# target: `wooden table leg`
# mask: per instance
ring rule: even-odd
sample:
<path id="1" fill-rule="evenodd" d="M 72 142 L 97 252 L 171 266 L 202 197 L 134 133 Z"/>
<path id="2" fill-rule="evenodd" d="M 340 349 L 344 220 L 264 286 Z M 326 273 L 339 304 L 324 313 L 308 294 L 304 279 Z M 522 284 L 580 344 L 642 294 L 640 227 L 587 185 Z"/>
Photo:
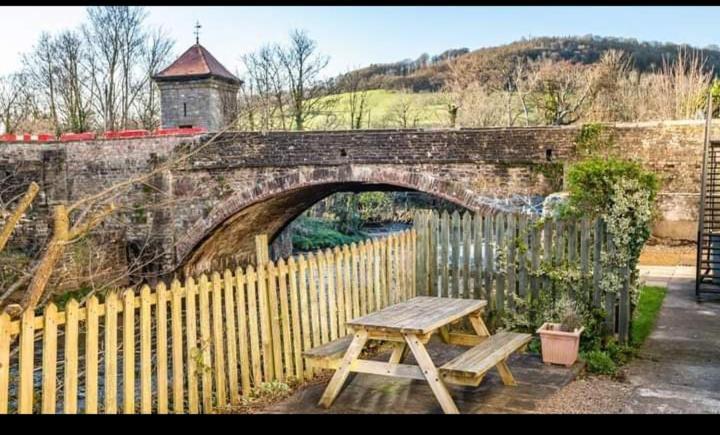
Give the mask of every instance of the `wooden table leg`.
<path id="1" fill-rule="evenodd" d="M 415 334 L 406 334 L 404 337 L 417 362 L 441 407 L 446 414 L 460 414 L 447 388 L 439 375 L 438 371 L 426 350 L 424 346 Z"/>
<path id="2" fill-rule="evenodd" d="M 350 373 L 351 365 L 359 356 L 367 341 L 367 330 L 359 330 L 354 333 L 354 337 L 345 354 L 338 369 L 335 372 L 327 386 L 318 404 L 328 409 L 335 400 L 347 378 Z"/>
<path id="3" fill-rule="evenodd" d="M 394 343 L 394 347 L 388 363 L 396 364 L 401 363 L 405 357 L 408 351 L 408 347 L 406 343 L 401 343 L 397 342 L 399 343 Z"/>
<path id="4" fill-rule="evenodd" d="M 517 384 L 509 368 L 505 359 L 499 363 L 495 366 L 498 371 L 502 381 L 504 385 L 509 386 L 516 386 Z"/>
<path id="5" fill-rule="evenodd" d="M 468 317 L 474 330 L 478 336 L 484 337 L 491 336 L 481 316 L 482 312 L 478 312 L 470 315 Z"/>

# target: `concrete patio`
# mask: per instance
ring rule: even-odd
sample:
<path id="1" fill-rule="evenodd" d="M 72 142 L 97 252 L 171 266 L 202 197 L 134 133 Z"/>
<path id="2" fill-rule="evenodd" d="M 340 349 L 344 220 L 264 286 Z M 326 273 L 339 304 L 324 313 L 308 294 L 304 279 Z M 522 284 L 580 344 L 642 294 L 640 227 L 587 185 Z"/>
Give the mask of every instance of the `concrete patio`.
<path id="1" fill-rule="evenodd" d="M 367 374 L 356 374 L 346 386 L 330 409 L 323 409 L 317 405 L 327 382 L 309 385 L 301 389 L 288 398 L 263 410 L 267 413 L 369 413 L 392 414 L 443 413 L 427 383 L 416 380 L 391 378 Z M 509 366 L 518 384 L 514 387 L 507 387 L 503 385 L 495 369 L 491 370 L 478 387 L 447 386 L 461 413 L 533 413 L 540 402 L 573 380 L 582 367 L 578 362 L 571 368 L 544 365 L 538 355 L 526 353 L 513 355 L 509 358 Z M 427 346 L 428 351 L 436 364 L 442 364 L 467 349 L 461 347 L 444 344 L 435 336 Z M 388 360 L 390 352 L 382 352 L 371 359 Z M 410 364 L 416 363 L 410 354 L 404 361 Z"/>

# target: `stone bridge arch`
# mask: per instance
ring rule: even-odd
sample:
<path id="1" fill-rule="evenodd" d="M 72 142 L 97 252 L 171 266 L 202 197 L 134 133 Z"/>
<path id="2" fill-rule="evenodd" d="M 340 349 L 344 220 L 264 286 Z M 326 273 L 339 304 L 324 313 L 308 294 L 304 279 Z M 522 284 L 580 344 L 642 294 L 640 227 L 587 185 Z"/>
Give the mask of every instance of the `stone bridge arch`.
<path id="1" fill-rule="evenodd" d="M 195 221 L 175 244 L 176 264 L 187 273 L 196 273 L 208 270 L 213 259 L 227 256 L 251 254 L 254 250 L 254 235 L 267 233 L 271 241 L 285 226 L 318 201 L 334 193 L 344 191 L 395 190 L 407 190 L 423 192 L 452 202 L 474 211 L 482 211 L 493 213 L 504 209 L 472 186 L 461 182 L 448 180 L 423 172 L 400 169 L 396 166 L 356 165 L 328 167 L 302 167 L 288 172 L 278 177 L 259 180 L 246 188 L 235 191 L 215 206 L 206 216 Z"/>

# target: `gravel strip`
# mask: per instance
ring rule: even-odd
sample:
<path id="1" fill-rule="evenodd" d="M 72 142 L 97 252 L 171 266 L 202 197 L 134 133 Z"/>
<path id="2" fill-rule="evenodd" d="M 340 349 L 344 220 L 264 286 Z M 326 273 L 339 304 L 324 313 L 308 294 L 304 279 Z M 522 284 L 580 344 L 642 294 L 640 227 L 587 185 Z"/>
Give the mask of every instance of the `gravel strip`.
<path id="1" fill-rule="evenodd" d="M 632 386 L 606 377 L 598 376 L 590 376 L 570 383 L 550 397 L 539 406 L 536 412 L 552 414 L 610 414 L 621 413 L 632 392 Z"/>

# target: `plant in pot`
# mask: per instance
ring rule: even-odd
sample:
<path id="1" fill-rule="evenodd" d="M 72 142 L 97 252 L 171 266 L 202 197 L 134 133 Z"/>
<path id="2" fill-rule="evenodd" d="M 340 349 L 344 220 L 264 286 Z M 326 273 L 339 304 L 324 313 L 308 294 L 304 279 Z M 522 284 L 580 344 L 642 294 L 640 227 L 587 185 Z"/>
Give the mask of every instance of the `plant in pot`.
<path id="1" fill-rule="evenodd" d="M 537 330 L 541 340 L 541 350 L 543 362 L 547 364 L 559 364 L 568 367 L 572 366 L 577 359 L 578 355 L 580 336 L 584 329 L 581 323 L 580 317 L 572 306 L 568 306 L 565 310 L 560 323 L 546 322 Z"/>

